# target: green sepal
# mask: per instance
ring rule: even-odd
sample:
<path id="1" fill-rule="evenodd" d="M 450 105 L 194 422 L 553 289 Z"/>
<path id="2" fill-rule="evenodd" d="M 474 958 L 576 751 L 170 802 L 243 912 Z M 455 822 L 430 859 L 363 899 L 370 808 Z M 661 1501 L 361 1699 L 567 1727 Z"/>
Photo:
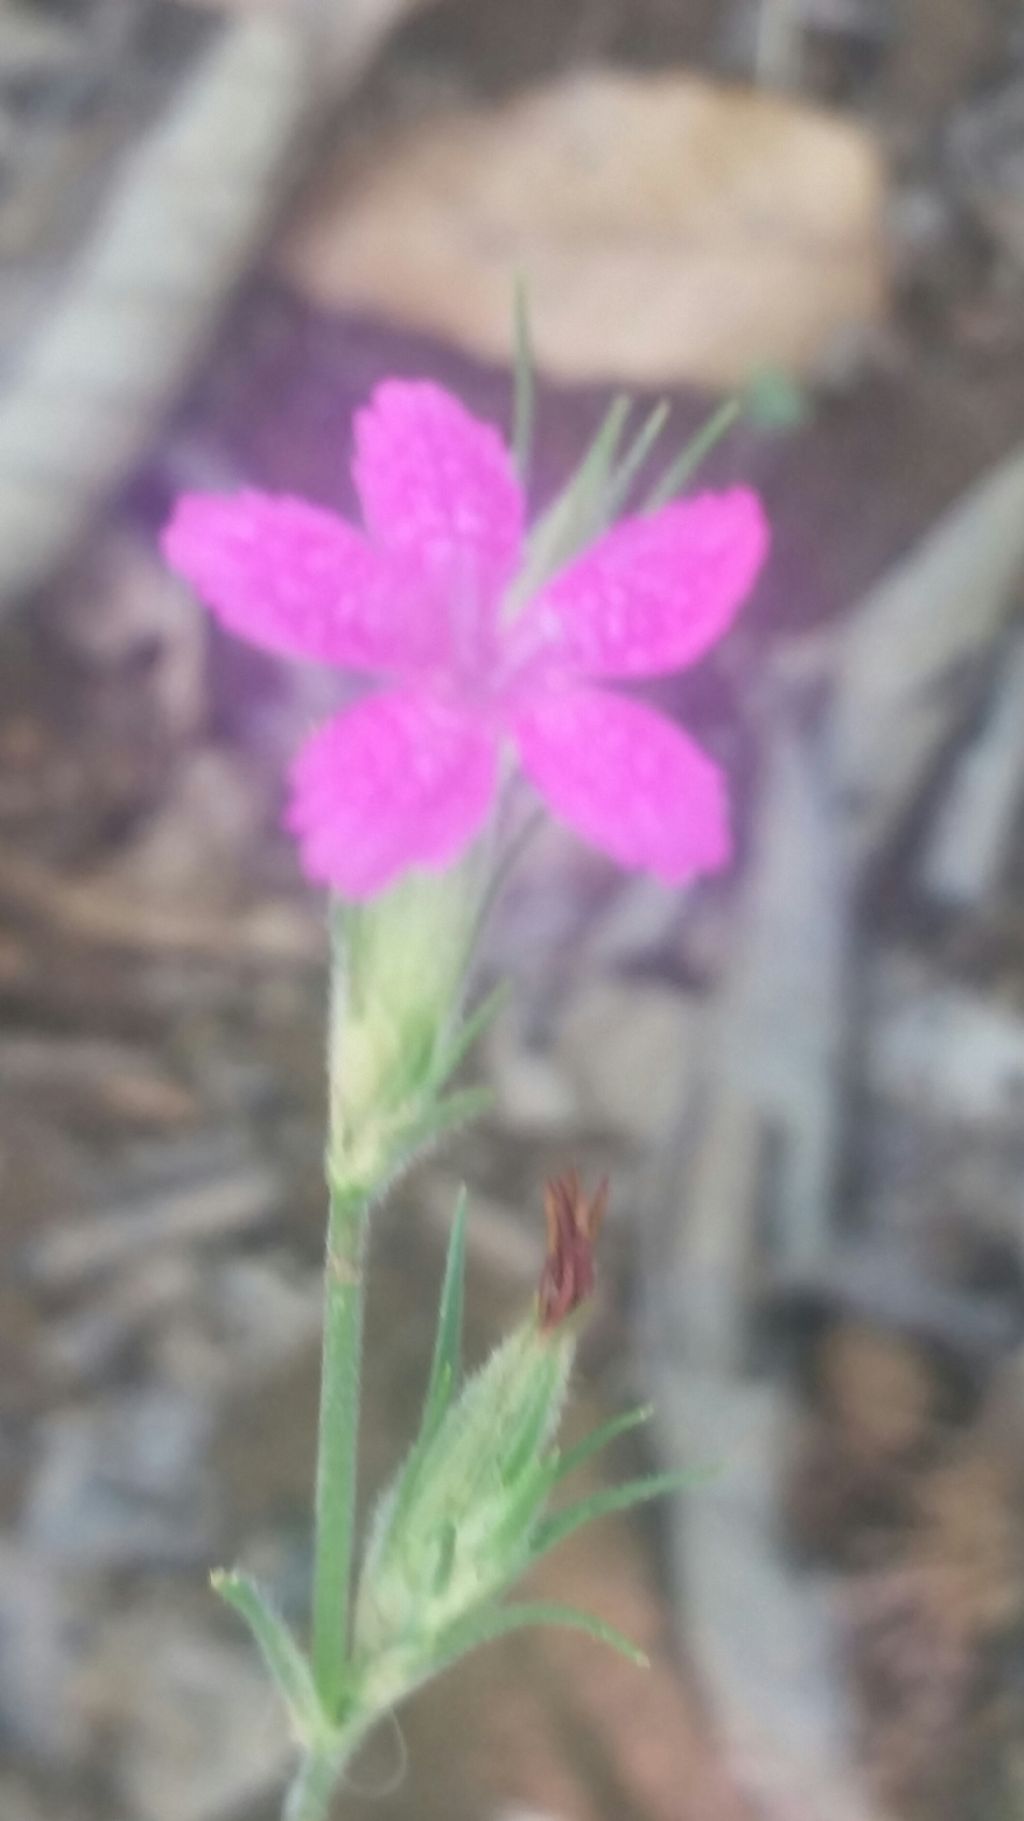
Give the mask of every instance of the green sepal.
<path id="1" fill-rule="evenodd" d="M 445 1519 L 440 1530 L 437 1562 L 435 1566 L 433 1591 L 435 1595 L 440 1595 L 447 1589 L 454 1565 L 458 1538 L 458 1528 L 453 1519 Z"/>
<path id="2" fill-rule="evenodd" d="M 489 1087 L 474 1087 L 454 1091 L 435 1101 L 419 1127 L 416 1138 L 417 1148 L 421 1145 L 428 1145 L 447 1133 L 491 1111 L 494 1104 L 494 1091 Z"/>
<path id="3" fill-rule="evenodd" d="M 244 1619 L 253 1635 L 272 1679 L 281 1694 L 299 1738 L 305 1742 L 315 1739 L 324 1731 L 327 1724 L 316 1689 L 311 1669 L 288 1627 L 256 1583 L 247 1575 L 238 1572 L 217 1570 L 211 1574 L 211 1585 L 215 1592 Z"/>
<path id="4" fill-rule="evenodd" d="M 523 1397 L 514 1426 L 510 1424 L 510 1432 L 502 1468 L 503 1483 L 508 1491 L 522 1489 L 525 1493 L 535 1482 L 539 1490 L 544 1486 L 546 1465 L 545 1450 L 554 1433 L 562 1409 L 574 1345 L 566 1353 L 565 1335 L 556 1336 L 554 1344 L 537 1346 L 535 1353 L 538 1369 L 533 1376 L 530 1397 Z"/>
<path id="5" fill-rule="evenodd" d="M 432 1363 L 420 1429 L 416 1447 L 425 1447 L 435 1433 L 449 1406 L 461 1374 L 467 1215 L 467 1194 L 464 1186 L 459 1192 L 449 1238 Z"/>
<path id="6" fill-rule="evenodd" d="M 516 275 L 513 306 L 514 324 L 514 404 L 513 445 L 515 461 L 520 481 L 525 490 L 528 484 L 532 449 L 535 406 L 535 372 L 526 285 L 521 275 Z"/>
<path id="7" fill-rule="evenodd" d="M 739 399 L 731 398 L 717 408 L 689 441 L 676 459 L 668 468 L 643 502 L 642 512 L 652 513 L 682 492 L 692 479 L 708 455 L 742 414 L 743 406 Z"/>
<path id="8" fill-rule="evenodd" d="M 612 402 L 576 472 L 536 525 L 530 539 L 526 567 L 513 592 L 516 602 L 526 600 L 548 576 L 586 545 L 606 521 L 605 502 L 608 484 L 619 443 L 630 409 L 628 396 L 619 395 Z"/>
<path id="9" fill-rule="evenodd" d="M 605 497 L 605 522 L 612 522 L 625 505 L 632 486 L 646 459 L 661 433 L 670 413 L 668 401 L 662 401 L 654 407 L 636 435 L 608 482 Z"/>
<path id="10" fill-rule="evenodd" d="M 437 1641 L 436 1654 L 432 1653 L 431 1674 L 452 1664 L 471 1650 L 522 1629 L 535 1626 L 565 1628 L 581 1631 L 618 1651 L 636 1666 L 649 1668 L 649 1657 L 615 1628 L 594 1616 L 557 1602 L 533 1601 L 485 1609 L 474 1613 L 450 1628 Z"/>
<path id="11" fill-rule="evenodd" d="M 607 1421 L 591 1432 L 576 1445 L 564 1453 L 557 1452 L 550 1462 L 548 1485 L 554 1487 L 620 1436 L 648 1422 L 654 1414 L 654 1405 L 645 1405 L 621 1414 Z"/>
<path id="12" fill-rule="evenodd" d="M 692 1473 L 671 1472 L 653 1475 L 601 1490 L 581 1501 L 553 1514 L 541 1522 L 535 1531 L 530 1552 L 531 1564 L 583 1526 L 611 1514 L 628 1509 L 662 1495 L 690 1488 L 704 1476 Z"/>
<path id="13" fill-rule="evenodd" d="M 508 1587 L 518 1577 L 531 1558 L 531 1542 L 538 1517 L 553 1485 L 549 1459 L 539 1459 L 519 1473 L 518 1481 L 509 1486 L 509 1497 L 501 1525 L 496 1534 L 496 1544 L 508 1550 L 509 1572 L 501 1584 Z"/>
<path id="14" fill-rule="evenodd" d="M 395 1139 L 382 1176 L 388 1184 L 392 1183 L 437 1142 L 454 1130 L 491 1110 L 494 1102 L 494 1091 L 488 1087 L 475 1087 L 452 1092 L 440 1098 L 432 1099 L 419 1115 L 405 1126 Z"/>
<path id="15" fill-rule="evenodd" d="M 509 982 L 503 980 L 496 985 L 458 1026 L 440 1056 L 436 1074 L 438 1085 L 448 1080 L 461 1064 L 472 1047 L 508 1002 L 511 990 Z"/>

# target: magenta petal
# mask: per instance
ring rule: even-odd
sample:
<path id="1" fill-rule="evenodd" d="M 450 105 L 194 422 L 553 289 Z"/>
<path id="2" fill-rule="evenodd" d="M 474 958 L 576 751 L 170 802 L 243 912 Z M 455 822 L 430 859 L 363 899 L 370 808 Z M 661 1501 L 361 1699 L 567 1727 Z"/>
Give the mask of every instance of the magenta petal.
<path id="1" fill-rule="evenodd" d="M 412 552 L 447 584 L 456 610 L 461 597 L 477 615 L 496 611 L 500 595 L 519 565 L 523 533 L 524 501 L 512 458 L 497 430 L 473 417 L 454 396 L 432 383 L 390 380 L 381 384 L 356 419 L 354 474 L 370 534 L 383 546 Z"/>
<path id="2" fill-rule="evenodd" d="M 497 787 L 497 744 L 489 730 L 425 690 L 394 691 L 371 695 L 315 733 L 299 753 L 293 767 L 288 824 L 299 839 L 303 866 L 310 878 L 330 885 L 349 898 L 374 895 L 407 869 L 418 866 L 439 868 L 455 859 L 484 824 Z"/>
<path id="3" fill-rule="evenodd" d="M 596 677 L 641 677 L 677 669 L 694 661 L 722 636 L 751 587 L 766 554 L 769 534 L 763 509 L 755 493 L 740 489 L 668 505 L 648 516 L 624 520 L 554 578 L 526 607 L 512 633 L 516 653 L 545 653 L 576 673 Z"/>
<path id="4" fill-rule="evenodd" d="M 262 647 L 284 655 L 362 669 L 405 670 L 430 661 L 444 649 L 445 625 L 407 565 L 375 551 L 360 532 L 329 511 L 298 499 L 249 490 L 229 495 L 188 494 L 180 498 L 161 539 L 164 556 L 231 631 Z"/>
<path id="5" fill-rule="evenodd" d="M 512 713 L 512 725 L 525 771 L 558 817 L 624 867 L 648 870 L 668 884 L 679 884 L 697 873 L 718 870 L 731 855 L 726 788 L 722 772 L 692 739 L 660 714 L 641 703 L 599 689 L 569 688 L 551 691 Z"/>

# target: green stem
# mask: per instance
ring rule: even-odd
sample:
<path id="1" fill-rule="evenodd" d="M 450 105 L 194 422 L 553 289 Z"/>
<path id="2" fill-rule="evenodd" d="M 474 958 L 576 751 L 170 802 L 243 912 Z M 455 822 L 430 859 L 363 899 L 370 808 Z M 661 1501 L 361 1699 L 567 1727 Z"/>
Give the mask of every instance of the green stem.
<path id="1" fill-rule="evenodd" d="M 379 1715 L 373 1710 L 355 1715 L 332 1736 L 309 1746 L 287 1793 L 281 1821 L 329 1821 L 333 1794 L 345 1771 Z"/>
<path id="2" fill-rule="evenodd" d="M 329 1821 L 332 1795 L 343 1772 L 366 1731 L 365 1723 L 356 1723 L 332 1744 L 321 1749 L 311 1749 L 304 1758 L 287 1793 L 281 1821 Z"/>
<path id="3" fill-rule="evenodd" d="M 328 1821 L 331 1797 L 340 1767 L 331 1756 L 311 1754 L 303 1762 L 289 1790 L 284 1807 L 282 1821 Z"/>
<path id="4" fill-rule="evenodd" d="M 333 1720 L 341 1718 L 347 1669 L 348 1615 L 354 1529 L 360 1378 L 364 1296 L 363 1279 L 370 1198 L 362 1188 L 332 1185 L 325 1260 L 324 1321 L 317 1464 L 313 1604 L 313 1666 L 316 1685 L 325 1713 Z M 306 1821 L 306 1810 L 298 1809 L 296 1821 Z"/>

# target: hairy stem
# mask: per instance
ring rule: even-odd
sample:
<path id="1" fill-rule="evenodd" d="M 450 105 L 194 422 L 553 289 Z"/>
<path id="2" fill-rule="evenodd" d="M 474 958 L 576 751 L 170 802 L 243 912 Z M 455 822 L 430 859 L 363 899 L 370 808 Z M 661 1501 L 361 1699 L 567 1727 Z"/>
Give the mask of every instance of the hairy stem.
<path id="1" fill-rule="evenodd" d="M 324 1712 L 334 1721 L 341 1718 L 345 1695 L 348 1619 L 353 1547 L 364 1292 L 363 1279 L 370 1196 L 361 1188 L 332 1185 L 326 1248 L 324 1288 L 324 1322 L 317 1464 L 313 1601 L 313 1670 Z M 299 1808 L 287 1821 L 307 1821 L 307 1811 Z M 321 1811 L 310 1809 L 309 1815 L 315 1818 Z"/>
<path id="2" fill-rule="evenodd" d="M 282 1821 L 326 1821 L 329 1815 L 331 1796 L 339 1769 L 332 1758 L 312 1754 L 305 1759 L 289 1789 L 284 1808 Z"/>
<path id="3" fill-rule="evenodd" d="M 319 1750 L 311 1749 L 304 1758 L 287 1793 L 281 1821 L 329 1821 L 332 1795 L 365 1730 L 363 1725 L 355 1724 L 348 1735 L 342 1734 L 333 1745 Z"/>

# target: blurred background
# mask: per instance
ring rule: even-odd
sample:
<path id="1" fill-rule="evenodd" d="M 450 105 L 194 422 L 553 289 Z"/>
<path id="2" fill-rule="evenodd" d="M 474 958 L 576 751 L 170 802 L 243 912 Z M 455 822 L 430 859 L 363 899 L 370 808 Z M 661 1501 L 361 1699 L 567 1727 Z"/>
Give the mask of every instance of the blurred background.
<path id="1" fill-rule="evenodd" d="M 614 1184 L 600 1308 L 587 1334 L 573 1425 L 652 1396 L 652 1432 L 608 1466 L 694 1465 L 692 1494 L 578 1538 L 544 1565 L 544 1591 L 603 1614 L 651 1651 L 646 1677 L 585 1641 L 546 1633 L 509 1639 L 416 1699 L 358 1767 L 338 1813 L 369 1821 L 1014 1821 L 1024 1817 L 1024 359 L 1024 20 L 1018 0 L 350 0 L 256 6 L 147 0 L 4 0 L 0 12 L 0 1486 L 0 1814 L 4 1821 L 275 1821 L 289 1747 L 247 1640 L 206 1589 L 206 1569 L 240 1555 L 302 1624 L 318 1351 L 324 981 L 322 917 L 278 828 L 282 768 L 299 735 L 331 704 L 331 681 L 230 644 L 159 565 L 153 537 L 178 489 L 254 482 L 349 508 L 350 413 L 382 374 L 432 374 L 507 426 L 512 274 L 527 280 L 541 371 L 535 504 L 564 479 L 618 388 L 674 404 L 667 456 L 737 389 L 750 406 L 705 466 L 707 481 L 759 486 L 777 529 L 771 566 L 733 637 L 696 672 L 659 690 L 731 770 L 740 848 L 731 876 L 679 895 L 621 875 L 548 828 L 522 864 L 491 933 L 484 974 L 515 970 L 516 993 L 482 1060 L 497 1095 L 494 1117 L 403 1184 L 377 1225 L 364 1484 L 377 1484 L 402 1451 L 419 1394 L 444 1237 L 459 1178 L 472 1188 L 471 1339 L 476 1354 L 528 1298 L 539 1265 L 544 1174 L 569 1162 Z"/>

